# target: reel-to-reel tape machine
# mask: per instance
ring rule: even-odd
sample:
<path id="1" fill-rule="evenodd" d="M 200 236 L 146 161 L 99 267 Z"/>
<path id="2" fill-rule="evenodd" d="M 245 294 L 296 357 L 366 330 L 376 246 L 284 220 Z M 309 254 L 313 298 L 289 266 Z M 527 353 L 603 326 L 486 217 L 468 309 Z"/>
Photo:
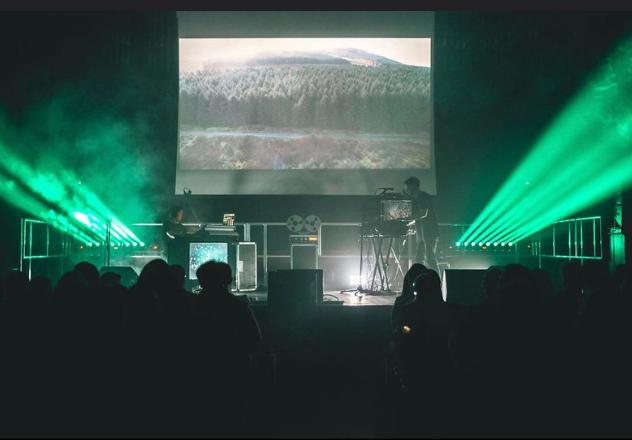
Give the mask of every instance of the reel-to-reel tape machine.
<path id="1" fill-rule="evenodd" d="M 318 265 L 321 220 L 315 215 L 309 215 L 304 219 L 298 215 L 291 215 L 288 219 L 286 224 L 291 233 L 289 237 L 291 252 L 291 269 L 317 269 Z"/>

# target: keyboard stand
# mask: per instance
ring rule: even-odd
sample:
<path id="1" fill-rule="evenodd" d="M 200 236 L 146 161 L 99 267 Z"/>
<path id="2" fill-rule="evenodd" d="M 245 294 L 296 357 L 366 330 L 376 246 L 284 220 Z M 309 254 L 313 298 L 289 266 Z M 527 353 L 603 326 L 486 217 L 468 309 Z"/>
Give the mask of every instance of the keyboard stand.
<path id="1" fill-rule="evenodd" d="M 400 264 L 400 259 L 397 255 L 393 247 L 393 240 L 399 236 L 375 234 L 367 237 L 370 245 L 367 251 L 367 258 L 370 275 L 370 284 L 368 290 L 361 290 L 367 294 L 391 294 L 390 276 L 389 272 L 390 264 L 390 259 L 393 258 L 396 264 L 394 277 L 399 273 L 403 275 L 403 271 Z"/>

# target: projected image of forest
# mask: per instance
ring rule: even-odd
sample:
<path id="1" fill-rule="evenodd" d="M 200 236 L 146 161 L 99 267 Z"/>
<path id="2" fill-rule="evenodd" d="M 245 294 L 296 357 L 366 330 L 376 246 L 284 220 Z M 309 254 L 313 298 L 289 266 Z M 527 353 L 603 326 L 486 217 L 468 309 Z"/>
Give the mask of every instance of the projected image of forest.
<path id="1" fill-rule="evenodd" d="M 354 48 L 332 50 L 267 53 L 238 60 L 208 57 L 196 69 L 185 69 L 181 63 L 180 80 L 180 99 L 179 168 L 185 170 L 273 170 L 296 169 L 427 169 L 431 167 L 431 86 L 430 67 L 405 64 L 377 54 Z"/>

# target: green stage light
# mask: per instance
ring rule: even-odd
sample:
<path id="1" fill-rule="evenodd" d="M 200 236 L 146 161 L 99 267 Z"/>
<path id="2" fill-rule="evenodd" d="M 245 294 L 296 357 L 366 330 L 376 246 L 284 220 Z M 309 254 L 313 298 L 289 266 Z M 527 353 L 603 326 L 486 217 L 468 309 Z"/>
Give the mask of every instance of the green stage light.
<path id="1" fill-rule="evenodd" d="M 29 213 L 39 220 L 45 221 L 55 228 L 69 234 L 76 239 L 84 244 L 91 241 L 91 237 L 74 224 L 70 223 L 63 214 L 52 208 L 39 197 L 20 184 L 12 177 L 8 176 L 0 170 L 0 196 L 5 200 Z"/>
<path id="2" fill-rule="evenodd" d="M 588 83 L 541 136 L 530 152 L 502 186 L 459 240 L 464 241 L 485 241 L 507 243 L 511 246 L 516 242 L 529 236 L 562 219 L 609 198 L 632 185 L 632 110 L 632 41 L 627 41 L 618 47 L 601 70 L 593 75 Z"/>
<path id="3" fill-rule="evenodd" d="M 100 219 L 111 219 L 111 225 L 117 239 L 125 239 L 136 242 L 141 241 L 120 222 L 112 212 L 92 193 L 83 185 L 77 185 L 78 180 L 71 171 L 63 170 L 52 171 L 35 168 L 16 155 L 13 150 L 0 140 L 0 150 L 3 160 L 0 164 L 0 197 L 28 212 L 37 218 L 48 222 L 54 227 L 68 233 L 84 243 L 106 240 L 106 222 Z"/>

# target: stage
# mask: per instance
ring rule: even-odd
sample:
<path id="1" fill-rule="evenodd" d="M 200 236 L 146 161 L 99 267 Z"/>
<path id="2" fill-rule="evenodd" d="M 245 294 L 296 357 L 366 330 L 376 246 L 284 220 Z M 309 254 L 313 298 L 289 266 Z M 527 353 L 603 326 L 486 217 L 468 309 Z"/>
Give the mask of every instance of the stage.
<path id="1" fill-rule="evenodd" d="M 367 293 L 360 292 L 356 290 L 343 291 L 337 290 L 329 290 L 323 292 L 323 301 L 317 305 L 324 308 L 331 307 L 387 306 L 392 306 L 400 292 L 387 292 L 379 294 Z M 232 291 L 235 296 L 246 300 L 254 307 L 262 307 L 268 305 L 268 294 L 267 290 L 260 290 L 252 292 L 246 292 Z"/>

